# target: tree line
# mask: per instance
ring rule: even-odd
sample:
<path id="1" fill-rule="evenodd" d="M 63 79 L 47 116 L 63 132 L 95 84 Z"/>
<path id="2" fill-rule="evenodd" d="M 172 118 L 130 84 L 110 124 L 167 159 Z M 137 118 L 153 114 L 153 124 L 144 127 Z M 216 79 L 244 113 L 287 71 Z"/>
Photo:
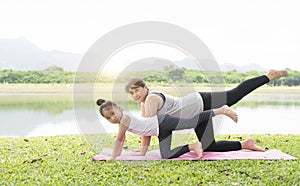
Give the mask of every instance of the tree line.
<path id="1" fill-rule="evenodd" d="M 65 72 L 63 68 L 55 66 L 51 66 L 43 70 L 36 70 L 22 71 L 8 70 L 4 70 L 0 71 L 0 83 L 12 84 L 25 83 L 32 84 L 53 83 L 63 83 L 67 84 L 73 82 L 74 74 L 73 72 Z"/>
<path id="2" fill-rule="evenodd" d="M 171 82 L 184 83 L 207 84 L 215 83 L 236 84 L 247 79 L 264 74 L 265 72 L 252 71 L 244 72 L 239 72 L 235 70 L 224 72 L 203 71 L 180 68 L 176 68 L 172 65 L 163 68 L 165 69 L 160 71 L 153 70 L 134 72 L 121 72 L 116 79 L 105 75 L 105 76 L 90 72 L 83 72 L 79 73 L 67 71 L 60 67 L 55 66 L 51 66 L 43 70 L 15 71 L 17 70 L 4 70 L 0 71 L 0 83 L 5 84 L 16 84 L 20 83 L 31 84 L 69 84 L 73 83 L 76 74 L 76 83 L 94 83 L 97 76 L 96 82 L 103 83 L 126 82 L 129 77 L 140 77 L 149 83 L 169 84 Z M 289 75 L 269 83 L 270 86 L 300 86 L 300 72 L 295 70 L 288 69 Z"/>

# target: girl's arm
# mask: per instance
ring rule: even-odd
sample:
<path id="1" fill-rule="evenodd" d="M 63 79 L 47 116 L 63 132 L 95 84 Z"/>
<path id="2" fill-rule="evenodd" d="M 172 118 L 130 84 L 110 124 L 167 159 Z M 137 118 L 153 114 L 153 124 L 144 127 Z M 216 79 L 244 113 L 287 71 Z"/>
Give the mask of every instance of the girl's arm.
<path id="1" fill-rule="evenodd" d="M 128 116 L 124 116 L 120 124 L 119 125 L 119 130 L 115 141 L 112 155 L 111 160 L 117 159 L 115 158 L 118 156 L 120 156 L 122 151 L 125 138 L 126 134 L 126 132 L 128 129 L 127 125 L 128 126 L 130 122 L 130 118 Z"/>
<path id="2" fill-rule="evenodd" d="M 121 155 L 124 144 L 126 136 L 126 132 L 125 135 L 122 141 L 121 142 L 120 148 L 119 149 L 119 153 L 118 151 L 117 156 L 120 156 Z"/>
<path id="3" fill-rule="evenodd" d="M 160 96 L 153 94 L 149 95 L 148 95 L 146 99 L 144 104 L 142 106 L 142 116 L 145 117 L 151 117 L 156 115 L 158 110 L 159 110 L 163 103 L 163 99 Z M 143 110 L 144 108 L 144 112 Z"/>

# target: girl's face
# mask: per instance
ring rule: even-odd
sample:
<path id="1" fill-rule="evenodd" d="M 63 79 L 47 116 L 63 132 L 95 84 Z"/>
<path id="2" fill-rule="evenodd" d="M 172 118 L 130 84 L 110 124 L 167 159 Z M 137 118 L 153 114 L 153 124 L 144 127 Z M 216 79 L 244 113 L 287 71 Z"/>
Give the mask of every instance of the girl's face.
<path id="1" fill-rule="evenodd" d="M 122 116 L 122 111 L 120 107 L 118 105 L 117 107 L 113 106 L 114 107 L 109 106 L 107 107 L 102 110 L 102 114 L 104 117 L 105 118 L 110 122 L 114 124 L 119 124 L 121 120 Z"/>
<path id="2" fill-rule="evenodd" d="M 143 87 L 131 88 L 130 87 L 129 92 L 132 97 L 134 101 L 139 102 L 144 102 L 146 98 L 146 97 L 148 94 L 148 90 L 147 86 Z"/>

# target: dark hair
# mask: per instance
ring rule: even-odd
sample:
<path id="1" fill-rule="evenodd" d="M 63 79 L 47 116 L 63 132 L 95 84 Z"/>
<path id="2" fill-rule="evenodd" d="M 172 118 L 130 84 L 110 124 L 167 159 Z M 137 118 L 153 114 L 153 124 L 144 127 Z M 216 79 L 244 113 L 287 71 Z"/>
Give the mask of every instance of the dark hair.
<path id="1" fill-rule="evenodd" d="M 103 116 L 102 111 L 103 109 L 109 106 L 111 107 L 116 106 L 117 106 L 117 104 L 111 101 L 106 101 L 103 99 L 98 99 L 96 102 L 97 105 L 100 106 L 99 109 L 100 114 Z"/>
<path id="2" fill-rule="evenodd" d="M 145 81 L 141 78 L 137 77 L 135 77 L 130 79 L 129 79 L 125 87 L 125 91 L 128 93 L 129 93 L 129 89 L 132 88 L 145 87 L 146 85 Z"/>

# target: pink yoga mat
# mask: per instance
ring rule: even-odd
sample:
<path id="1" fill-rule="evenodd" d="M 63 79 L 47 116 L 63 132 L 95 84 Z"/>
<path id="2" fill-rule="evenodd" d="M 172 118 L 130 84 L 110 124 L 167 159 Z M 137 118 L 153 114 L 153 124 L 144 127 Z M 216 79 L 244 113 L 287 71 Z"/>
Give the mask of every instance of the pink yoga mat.
<path id="1" fill-rule="evenodd" d="M 235 151 L 221 152 L 204 152 L 202 157 L 201 160 L 238 160 L 236 159 L 245 160 L 251 159 L 264 160 L 296 160 L 298 159 L 294 157 L 282 152 L 279 150 L 272 149 L 274 150 L 270 150 L 263 152 L 254 151 L 246 150 Z M 117 157 L 116 161 L 117 160 L 163 160 L 160 155 L 160 152 L 157 150 L 152 150 L 154 151 L 150 151 L 144 156 L 134 156 L 130 155 L 130 151 L 123 151 L 121 156 Z M 95 161 L 108 160 L 112 151 L 112 149 L 103 149 L 101 153 L 93 157 L 94 162 Z M 177 158 L 171 159 L 174 160 L 195 160 L 197 154 L 193 152 L 189 152 Z"/>

